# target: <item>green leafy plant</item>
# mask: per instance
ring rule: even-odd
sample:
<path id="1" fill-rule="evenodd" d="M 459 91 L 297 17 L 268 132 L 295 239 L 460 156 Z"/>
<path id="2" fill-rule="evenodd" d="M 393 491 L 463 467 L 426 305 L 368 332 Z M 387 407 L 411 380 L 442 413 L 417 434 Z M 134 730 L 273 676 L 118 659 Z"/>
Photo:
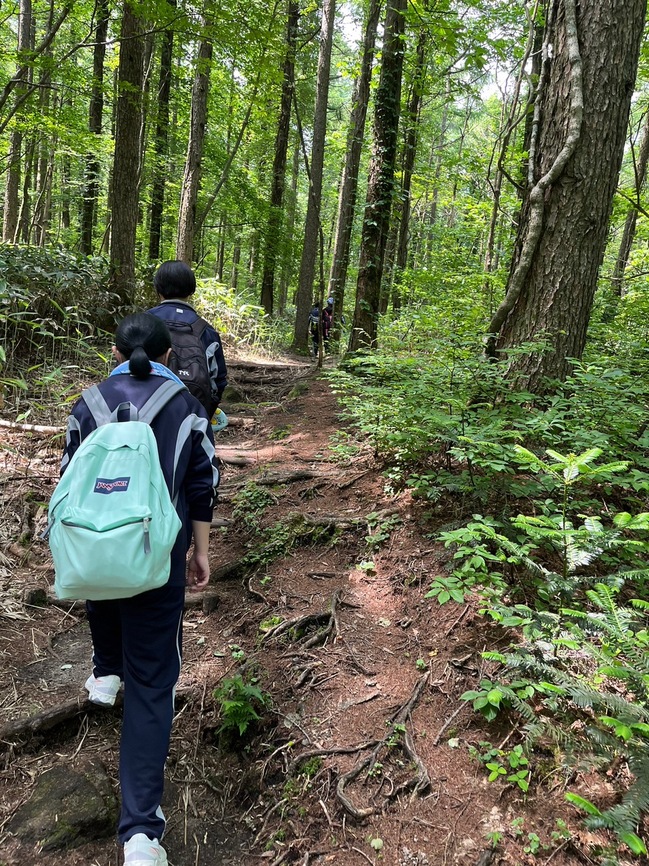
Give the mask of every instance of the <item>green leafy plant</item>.
<path id="1" fill-rule="evenodd" d="M 221 722 L 219 731 L 236 732 L 239 736 L 243 736 L 254 722 L 258 721 L 260 717 L 259 711 L 267 706 L 270 699 L 254 681 L 247 682 L 239 673 L 222 681 L 221 685 L 214 691 L 214 697 L 219 706 Z"/>
<path id="2" fill-rule="evenodd" d="M 389 541 L 393 531 L 402 524 L 402 518 L 398 515 L 391 515 L 386 517 L 382 517 L 375 513 L 370 513 L 366 518 L 369 527 L 372 531 L 365 539 L 367 544 L 368 550 L 373 551 L 377 550 Z"/>
<path id="3" fill-rule="evenodd" d="M 529 761 L 524 752 L 523 746 L 519 744 L 509 751 L 493 747 L 487 742 L 480 744 L 484 751 L 480 752 L 474 747 L 470 748 L 470 753 L 479 760 L 489 772 L 488 781 L 493 782 L 500 779 L 516 786 L 523 792 L 527 792 L 529 788 L 529 779 L 531 770 Z"/>
<path id="4" fill-rule="evenodd" d="M 474 709 L 482 714 L 488 721 L 492 721 L 498 715 L 502 708 L 504 692 L 488 679 L 483 679 L 480 684 L 480 689 L 465 691 L 461 696 L 461 700 L 467 701 L 471 701 Z"/>
<path id="5" fill-rule="evenodd" d="M 267 488 L 250 481 L 245 484 L 243 488 L 234 495 L 233 500 L 234 505 L 233 512 L 233 518 L 237 523 L 242 525 L 250 532 L 258 531 L 260 519 L 267 507 L 276 502 L 275 498 Z"/>

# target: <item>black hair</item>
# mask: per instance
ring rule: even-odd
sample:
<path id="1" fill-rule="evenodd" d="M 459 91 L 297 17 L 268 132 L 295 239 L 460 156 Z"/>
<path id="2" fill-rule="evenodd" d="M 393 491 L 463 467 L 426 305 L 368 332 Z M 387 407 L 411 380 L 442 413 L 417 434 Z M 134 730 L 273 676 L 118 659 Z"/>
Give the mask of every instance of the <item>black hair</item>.
<path id="1" fill-rule="evenodd" d="M 129 370 L 132 375 L 139 379 L 147 378 L 151 371 L 151 362 L 163 355 L 171 346 L 171 337 L 167 326 L 164 321 L 149 313 L 138 313 L 126 317 L 118 326 L 115 336 L 115 347 L 129 362 Z"/>
<path id="2" fill-rule="evenodd" d="M 196 286 L 195 274 L 189 266 L 180 260 L 170 260 L 161 264 L 154 275 L 153 284 L 157 293 L 166 299 L 183 298 L 189 297 L 195 292 Z"/>

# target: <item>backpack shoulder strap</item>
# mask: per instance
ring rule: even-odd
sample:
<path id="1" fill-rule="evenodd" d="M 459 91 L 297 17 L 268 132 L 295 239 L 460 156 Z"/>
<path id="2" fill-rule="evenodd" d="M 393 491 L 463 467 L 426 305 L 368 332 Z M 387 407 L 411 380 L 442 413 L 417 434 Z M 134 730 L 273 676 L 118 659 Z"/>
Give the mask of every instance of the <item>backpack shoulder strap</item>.
<path id="1" fill-rule="evenodd" d="M 175 395 L 186 390 L 185 386 L 181 383 L 166 378 L 163 383 L 151 396 L 143 405 L 138 412 L 137 420 L 150 424 L 161 410 L 165 407 Z"/>
<path id="2" fill-rule="evenodd" d="M 193 334 L 200 339 L 207 328 L 210 327 L 209 322 L 203 318 L 198 315 L 196 319 L 190 326 Z"/>
<path id="3" fill-rule="evenodd" d="M 97 385 L 94 385 L 83 391 L 81 395 L 89 410 L 95 422 L 97 427 L 110 423 L 112 419 L 112 413 L 106 401 Z"/>
<path id="4" fill-rule="evenodd" d="M 125 420 L 140 421 L 150 424 L 157 415 L 174 396 L 182 391 L 186 390 L 184 385 L 167 378 L 162 385 L 155 391 L 139 410 L 131 402 L 120 403 L 116 409 L 111 411 L 98 386 L 94 385 L 82 392 L 82 396 L 98 428 L 109 423 Z"/>

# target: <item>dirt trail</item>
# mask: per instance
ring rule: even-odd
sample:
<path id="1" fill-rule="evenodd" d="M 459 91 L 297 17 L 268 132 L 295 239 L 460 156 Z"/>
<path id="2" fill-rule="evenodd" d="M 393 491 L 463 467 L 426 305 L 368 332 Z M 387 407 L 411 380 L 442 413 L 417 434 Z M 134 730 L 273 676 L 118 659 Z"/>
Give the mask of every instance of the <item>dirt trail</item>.
<path id="1" fill-rule="evenodd" d="M 335 401 L 327 383 L 306 363 L 283 365 L 232 365 L 231 379 L 243 402 L 226 406 L 234 424 L 219 435 L 218 445 L 232 462 L 226 468 L 212 541 L 213 585 L 204 604 L 188 606 L 184 635 L 184 660 L 163 806 L 170 824 L 165 841 L 171 866 L 212 866 L 260 863 L 427 866 L 539 863 L 523 849 L 529 831 L 549 841 L 555 818 L 565 812 L 560 791 L 537 802 L 499 784 L 489 784 L 467 748 L 499 735 L 482 728 L 458 696 L 479 682 L 486 638 L 476 627 L 471 606 L 438 605 L 425 597 L 431 576 L 442 568 L 447 554 L 422 533 L 422 517 L 406 494 L 390 497 L 369 450 L 346 451 Z M 41 852 L 9 835 L 6 828 L 17 806 L 28 797 L 38 776 L 56 765 L 100 762 L 116 785 L 120 709 L 105 711 L 85 705 L 80 687 L 88 673 L 91 643 L 82 609 L 24 605 L 25 592 L 47 589 L 53 580 L 45 546 L 31 541 L 44 519 L 42 504 L 49 497 L 58 467 L 59 446 L 37 433 L 10 431 L 0 461 L 4 511 L 0 571 L 3 611 L 0 617 L 0 726 L 3 730 L 0 781 L 0 865 L 38 862 L 40 866 L 120 866 L 120 854 L 112 836 L 66 851 Z M 243 740 L 222 735 L 214 689 L 239 673 L 269 696 L 269 704 Z M 16 734 L 19 721 L 62 706 L 68 710 L 48 730 Z M 502 832 L 499 848 L 492 858 L 487 833 Z M 546 849 L 555 866 L 565 863 L 562 850 Z M 525 816 L 522 832 L 515 818 Z"/>

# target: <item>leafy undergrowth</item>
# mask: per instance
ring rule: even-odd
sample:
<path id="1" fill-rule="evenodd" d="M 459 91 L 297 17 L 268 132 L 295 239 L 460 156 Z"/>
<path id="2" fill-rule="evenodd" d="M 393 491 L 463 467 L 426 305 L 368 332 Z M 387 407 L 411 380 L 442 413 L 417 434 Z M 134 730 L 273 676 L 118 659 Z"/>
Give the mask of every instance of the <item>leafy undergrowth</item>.
<path id="1" fill-rule="evenodd" d="M 232 364 L 231 379 L 245 402 L 226 406 L 235 424 L 218 438 L 225 455 L 251 461 L 226 466 L 218 517 L 212 541 L 213 588 L 206 598 L 186 611 L 183 668 L 163 806 L 170 824 L 165 843 L 173 866 L 267 863 L 421 866 L 598 862 L 631 861 L 644 836 L 639 811 L 645 738 L 646 640 L 640 591 L 645 525 L 640 508 L 618 517 L 593 514 L 598 485 L 630 470 L 593 452 L 576 457 L 519 451 L 510 476 L 536 493 L 501 496 L 498 519 L 477 512 L 475 495 L 449 489 L 449 475 L 442 475 L 440 496 L 401 482 L 394 472 L 406 463 L 377 461 L 375 440 L 342 421 L 330 390 L 305 364 L 259 372 Z M 26 589 L 48 589 L 52 577 L 46 548 L 35 541 L 57 468 L 59 445 L 30 433 L 11 431 L 1 467 L 4 501 L 1 641 L 4 757 L 1 782 L 0 862 L 111 866 L 120 860 L 112 837 L 65 850 L 36 853 L 38 845 L 9 834 L 10 821 L 46 769 L 88 761 L 104 765 L 115 789 L 120 711 L 82 710 L 50 730 L 6 736 L 7 726 L 77 697 L 87 672 L 90 646 L 82 609 L 25 606 Z M 466 470 L 466 458 L 439 452 L 434 460 Z M 497 475 L 498 458 L 487 452 L 495 467 L 472 466 L 473 475 Z M 528 501 L 536 506 L 518 515 L 518 504 Z"/>

